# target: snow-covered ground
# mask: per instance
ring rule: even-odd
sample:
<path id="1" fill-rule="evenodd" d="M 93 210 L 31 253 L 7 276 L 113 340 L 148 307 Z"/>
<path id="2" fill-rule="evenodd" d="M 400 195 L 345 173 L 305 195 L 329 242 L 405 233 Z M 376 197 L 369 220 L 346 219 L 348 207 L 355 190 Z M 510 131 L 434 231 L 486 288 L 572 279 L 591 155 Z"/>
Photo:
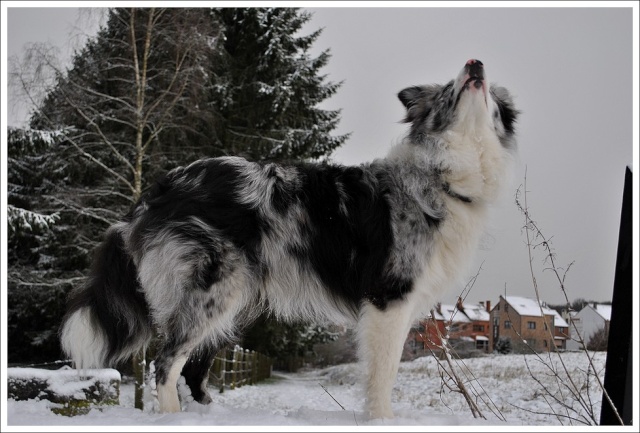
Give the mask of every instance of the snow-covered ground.
<path id="1" fill-rule="evenodd" d="M 584 412 L 572 397 L 563 373 L 557 378 L 544 364 L 554 365 L 558 372 L 564 371 L 556 354 L 536 356 L 510 354 L 467 359 L 456 368 L 477 402 L 484 419 L 474 417 L 463 397 L 443 384 L 442 371 L 435 358 L 426 357 L 402 363 L 393 393 L 393 406 L 396 418 L 389 420 L 369 420 L 364 416 L 361 387 L 358 382 L 358 364 L 347 364 L 295 373 L 274 372 L 272 378 L 259 384 L 226 391 L 221 394 L 212 388 L 213 404 L 206 406 L 185 399 L 183 413 L 161 414 L 138 410 L 133 407 L 133 385 L 123 384 L 121 388 L 120 405 L 93 410 L 86 415 L 67 417 L 52 414 L 49 401 L 8 401 L 6 408 L 8 426 L 35 426 L 32 430 L 64 426 L 64 431 L 85 430 L 86 426 L 95 426 L 94 431 L 108 427 L 135 426 L 134 430 L 164 431 L 168 425 L 171 431 L 186 429 L 190 431 L 216 426 L 272 426 L 290 426 L 340 426 L 357 429 L 364 427 L 386 426 L 393 430 L 401 426 L 528 426 L 583 425 L 576 421 Z M 562 359 L 574 383 L 593 408 L 595 419 L 599 419 L 602 395 L 593 376 L 587 377 L 588 363 L 585 353 L 563 353 Z M 606 353 L 600 352 L 592 354 L 599 377 L 603 378 Z"/>

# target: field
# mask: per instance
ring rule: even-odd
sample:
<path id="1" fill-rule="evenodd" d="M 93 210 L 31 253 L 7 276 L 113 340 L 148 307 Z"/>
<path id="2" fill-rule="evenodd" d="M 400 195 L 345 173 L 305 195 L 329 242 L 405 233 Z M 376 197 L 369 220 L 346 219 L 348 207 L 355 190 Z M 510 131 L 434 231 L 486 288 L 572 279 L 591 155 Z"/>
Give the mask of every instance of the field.
<path id="1" fill-rule="evenodd" d="M 52 414 L 48 401 L 7 401 L 8 426 L 68 426 L 70 430 L 77 426 L 137 426 L 136 431 L 151 426 L 174 426 L 174 431 L 185 426 L 239 426 L 311 426 L 338 425 L 355 429 L 365 426 L 537 426 L 584 425 L 591 418 L 599 420 L 602 396 L 595 375 L 587 374 L 588 364 L 585 353 L 563 353 L 563 368 L 557 354 L 536 356 L 530 355 L 493 355 L 459 361 L 456 370 L 479 408 L 481 416 L 473 416 L 463 396 L 459 393 L 435 358 L 425 357 L 402 363 L 393 393 L 393 405 L 396 416 L 393 420 L 367 420 L 362 410 L 363 402 L 361 387 L 358 382 L 359 366 L 354 363 L 292 373 L 274 372 L 272 378 L 258 384 L 219 393 L 212 388 L 213 405 L 203 406 L 190 400 L 189 394 L 183 400 L 183 413 L 161 414 L 138 410 L 133 407 L 133 385 L 124 382 L 121 389 L 120 405 L 92 411 L 88 414 L 71 418 Z M 606 352 L 591 353 L 599 377 L 603 378 Z M 587 404 L 579 403 L 571 391 L 574 385 Z M 571 380 L 564 374 L 565 366 Z"/>

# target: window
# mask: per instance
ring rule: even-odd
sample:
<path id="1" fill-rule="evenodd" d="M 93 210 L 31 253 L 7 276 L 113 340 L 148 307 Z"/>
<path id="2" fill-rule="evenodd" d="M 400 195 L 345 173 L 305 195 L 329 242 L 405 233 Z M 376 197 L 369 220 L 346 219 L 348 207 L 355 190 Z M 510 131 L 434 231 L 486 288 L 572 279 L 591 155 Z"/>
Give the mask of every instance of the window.
<path id="1" fill-rule="evenodd" d="M 544 346 L 545 348 L 549 346 L 548 345 L 547 340 L 543 340 Z"/>
<path id="2" fill-rule="evenodd" d="M 511 327 L 511 321 L 506 320 L 504 323 L 504 327 L 508 329 L 512 328 Z"/>
<path id="3" fill-rule="evenodd" d="M 484 332 L 484 325 L 473 324 L 473 331 L 476 332 Z"/>
<path id="4" fill-rule="evenodd" d="M 509 305 L 507 304 L 505 304 L 504 307 L 504 311 L 507 312 L 509 311 L 509 307 L 508 309 Z"/>
<path id="5" fill-rule="evenodd" d="M 483 350 L 485 350 L 485 352 L 488 348 L 488 341 L 486 340 L 477 340 L 476 343 L 476 349 Z"/>
<path id="6" fill-rule="evenodd" d="M 547 331 L 548 330 L 548 326 L 546 322 L 544 324 L 544 330 Z"/>
<path id="7" fill-rule="evenodd" d="M 536 329 L 536 323 L 532 321 L 528 321 L 527 324 L 528 329 Z"/>

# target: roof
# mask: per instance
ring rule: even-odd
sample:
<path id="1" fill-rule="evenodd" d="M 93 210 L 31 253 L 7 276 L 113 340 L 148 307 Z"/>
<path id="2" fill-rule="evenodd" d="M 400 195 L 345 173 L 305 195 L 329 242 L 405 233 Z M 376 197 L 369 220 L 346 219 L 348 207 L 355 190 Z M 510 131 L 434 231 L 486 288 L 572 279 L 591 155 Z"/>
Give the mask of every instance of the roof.
<path id="1" fill-rule="evenodd" d="M 514 308 L 519 315 L 523 316 L 542 317 L 541 310 L 544 315 L 550 315 L 554 316 L 554 327 L 569 327 L 567 323 L 560 315 L 557 311 L 540 305 L 536 300 L 529 298 L 513 296 L 508 296 L 504 298 L 510 306 Z"/>
<path id="2" fill-rule="evenodd" d="M 594 310 L 602 317 L 606 320 L 609 321 L 611 320 L 611 312 L 612 306 L 610 305 L 596 304 Z"/>
<path id="3" fill-rule="evenodd" d="M 472 321 L 490 321 L 490 314 L 486 310 L 484 306 L 480 304 L 475 304 L 477 305 L 464 306 L 464 314 Z"/>
<path id="4" fill-rule="evenodd" d="M 445 304 L 441 304 L 440 310 L 443 317 L 444 316 L 445 320 L 450 320 L 453 322 L 471 322 L 467 316 L 458 310 L 455 305 Z"/>
<path id="5" fill-rule="evenodd" d="M 569 325 L 563 317 L 555 310 L 550 309 L 550 311 L 552 311 L 554 315 L 554 327 L 569 327 Z"/>
<path id="6" fill-rule="evenodd" d="M 444 321 L 446 320 L 444 316 L 441 314 L 434 308 L 433 311 L 435 317 L 434 318 L 435 320 L 439 320 Z M 431 315 L 431 314 L 429 314 L 428 316 L 430 319 Z"/>

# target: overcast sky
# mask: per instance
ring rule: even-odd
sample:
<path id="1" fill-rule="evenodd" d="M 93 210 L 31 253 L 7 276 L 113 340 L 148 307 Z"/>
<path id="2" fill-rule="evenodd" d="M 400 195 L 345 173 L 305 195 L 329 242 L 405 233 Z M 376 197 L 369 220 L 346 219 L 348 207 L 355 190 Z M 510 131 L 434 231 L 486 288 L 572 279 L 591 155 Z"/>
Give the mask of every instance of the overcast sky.
<path id="1" fill-rule="evenodd" d="M 468 58 L 478 58 L 484 63 L 488 80 L 510 89 L 522 114 L 518 123 L 519 163 L 505 200 L 497 207 L 478 254 L 474 270 L 482 264 L 482 270 L 466 301 L 497 300 L 500 294 L 535 297 L 521 215 L 513 201 L 517 187 L 524 182 L 526 167 L 529 211 L 546 236 L 551 238 L 559 267 L 573 263 L 565 282 L 569 300 L 580 298 L 611 301 L 625 166 L 639 166 L 634 162 L 633 127 L 638 114 L 633 111 L 634 84 L 637 93 L 637 76 L 633 78 L 633 17 L 638 11 L 631 8 L 579 8 L 373 7 L 312 7 L 313 18 L 304 30 L 325 29 L 313 48 L 316 54 L 329 47 L 333 56 L 324 71 L 330 81 L 345 81 L 341 89 L 322 107 L 342 109 L 342 120 L 335 134 L 352 133 L 351 139 L 332 156 L 335 163 L 356 164 L 384 156 L 407 129 L 401 122 L 403 109 L 395 94 L 410 85 L 446 82 L 455 77 Z M 72 36 L 78 32 L 77 9 L 16 9 L 8 8 L 8 48 L 2 56 L 19 55 L 27 42 L 47 41 L 61 48 L 63 55 Z M 549 271 L 545 271 L 544 252 L 538 248 L 534 252 L 534 269 L 542 299 L 550 303 L 564 303 L 564 296 Z M 9 124 L 19 124 L 24 118 L 24 111 L 9 109 Z M 456 288 L 442 301 L 452 303 L 463 288 Z"/>

